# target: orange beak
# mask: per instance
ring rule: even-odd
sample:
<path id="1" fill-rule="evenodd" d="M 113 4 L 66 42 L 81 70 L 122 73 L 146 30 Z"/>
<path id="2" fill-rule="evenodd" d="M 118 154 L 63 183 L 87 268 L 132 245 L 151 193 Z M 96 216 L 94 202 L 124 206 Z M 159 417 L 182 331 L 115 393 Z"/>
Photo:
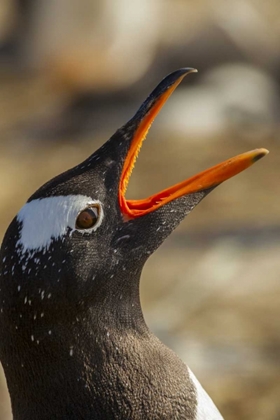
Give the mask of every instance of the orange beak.
<path id="1" fill-rule="evenodd" d="M 155 118 L 164 104 L 175 89 L 187 74 L 197 72 L 196 69 L 182 69 L 168 76 L 160 84 L 150 96 L 148 99 L 153 102 L 146 113 L 142 116 L 136 129 L 133 135 L 129 150 L 125 159 L 119 185 L 119 204 L 122 212 L 125 217 L 131 219 L 143 216 L 158 209 L 160 207 L 182 196 L 208 189 L 215 187 L 230 178 L 236 175 L 247 168 L 267 154 L 268 150 L 261 148 L 238 155 L 214 166 L 186 180 L 159 192 L 145 199 L 139 200 L 126 200 L 125 194 L 129 179 L 133 169 L 135 161 L 144 140 Z M 168 79 L 172 76 L 172 82 Z M 176 79 L 176 73 L 178 73 L 178 77 Z"/>

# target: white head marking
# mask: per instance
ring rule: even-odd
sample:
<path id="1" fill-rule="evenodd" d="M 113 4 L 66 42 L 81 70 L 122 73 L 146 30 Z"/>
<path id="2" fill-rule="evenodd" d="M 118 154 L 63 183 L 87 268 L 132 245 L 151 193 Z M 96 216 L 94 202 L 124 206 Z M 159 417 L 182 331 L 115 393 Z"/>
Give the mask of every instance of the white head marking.
<path id="1" fill-rule="evenodd" d="M 70 195 L 66 196 L 60 196 L 48 197 L 34 200 L 25 204 L 19 212 L 16 219 L 22 224 L 20 235 L 17 245 L 22 246 L 21 252 L 30 251 L 28 252 L 44 250 L 49 248 L 53 240 L 63 238 L 69 228 L 73 231 L 77 230 L 83 234 L 86 232 L 90 233 L 94 231 L 101 225 L 103 218 L 103 211 L 101 202 L 90 197 L 79 195 Z M 100 209 L 99 214 L 99 218 L 97 222 L 92 228 L 84 230 L 75 229 L 77 215 L 85 208 L 94 204 L 98 205 Z"/>

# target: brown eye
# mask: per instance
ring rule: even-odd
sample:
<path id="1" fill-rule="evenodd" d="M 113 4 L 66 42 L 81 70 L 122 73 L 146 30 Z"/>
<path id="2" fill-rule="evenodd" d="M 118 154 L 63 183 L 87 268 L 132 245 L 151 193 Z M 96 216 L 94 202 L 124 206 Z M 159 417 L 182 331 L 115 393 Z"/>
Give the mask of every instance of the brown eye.
<path id="1" fill-rule="evenodd" d="M 76 220 L 76 229 L 84 230 L 85 229 L 89 229 L 93 227 L 98 222 L 99 216 L 99 207 L 89 207 L 80 212 Z"/>

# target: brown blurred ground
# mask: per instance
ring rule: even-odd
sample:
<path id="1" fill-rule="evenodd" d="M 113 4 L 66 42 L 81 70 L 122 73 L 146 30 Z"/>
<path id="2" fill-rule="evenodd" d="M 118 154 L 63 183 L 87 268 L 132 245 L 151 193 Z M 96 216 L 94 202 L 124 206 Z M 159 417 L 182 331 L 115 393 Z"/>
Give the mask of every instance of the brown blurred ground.
<path id="1" fill-rule="evenodd" d="M 51 177 L 76 164 L 89 155 L 129 118 L 158 81 L 168 72 L 181 65 L 198 66 L 203 76 L 190 76 L 174 94 L 153 127 L 143 147 L 130 183 L 128 196 L 141 198 L 234 155 L 258 147 L 267 147 L 271 153 L 251 168 L 221 186 L 203 201 L 148 262 L 142 276 L 142 301 L 148 325 L 188 363 L 228 420 L 276 420 L 280 418 L 280 278 L 279 239 L 280 232 L 279 193 L 280 142 L 279 133 L 279 82 L 277 78 L 280 53 L 279 34 L 279 7 L 277 2 L 266 2 L 265 14 L 261 5 L 248 1 L 236 2 L 236 21 L 248 28 L 240 45 L 236 32 L 226 19 L 227 2 L 211 1 L 211 8 L 201 1 L 194 7 L 190 2 L 177 2 L 152 3 L 159 16 L 154 17 L 156 26 L 142 45 L 141 54 L 146 57 L 145 65 L 134 78 L 128 79 L 131 57 L 128 45 L 122 59 L 126 67 L 107 58 L 109 47 L 88 43 L 83 51 L 71 48 L 73 40 L 61 47 L 64 54 L 38 54 L 38 46 L 52 45 L 48 37 L 52 27 L 44 26 L 45 36 L 35 45 L 31 43 L 43 13 L 37 13 L 38 21 L 24 23 L 29 29 L 29 36 L 17 50 L 0 49 L 0 181 L 0 231 L 3 236 L 8 224 L 32 192 Z M 0 420 L 10 420 L 10 406 L 3 375 L 0 381 Z M 100 12 L 93 29 L 97 30 L 99 22 L 106 22 L 106 10 L 102 9 L 99 2 L 93 2 Z M 104 23 L 96 37 L 110 32 Z M 252 45 L 253 33 L 262 43 Z M 172 13 L 173 21 L 166 18 L 166 12 Z M 151 39 L 152 50 L 145 53 Z M 141 39 L 135 35 L 135 44 L 141 43 Z M 6 33 L 12 33 L 12 22 Z M 234 86 L 233 92 L 223 86 Z M 191 21 L 188 31 L 183 27 Z M 261 26 L 263 32 L 260 38 L 258 31 Z M 91 57 L 83 61 L 80 56 Z"/>

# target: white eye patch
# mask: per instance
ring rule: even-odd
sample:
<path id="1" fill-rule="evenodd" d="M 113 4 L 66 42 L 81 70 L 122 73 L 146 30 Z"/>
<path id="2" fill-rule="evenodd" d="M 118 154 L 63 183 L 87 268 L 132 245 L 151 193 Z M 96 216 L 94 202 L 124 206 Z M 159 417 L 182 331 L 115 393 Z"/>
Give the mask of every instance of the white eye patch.
<path id="1" fill-rule="evenodd" d="M 20 235 L 17 245 L 22 245 L 22 252 L 29 251 L 38 251 L 42 249 L 48 249 L 52 241 L 62 237 L 66 234 L 68 228 L 79 231 L 82 233 L 90 233 L 96 230 L 101 224 L 104 216 L 101 202 L 90 197 L 79 195 L 71 195 L 67 196 L 57 196 L 38 199 L 32 201 L 25 204 L 19 212 L 16 219 L 22 224 Z M 84 230 L 75 229 L 76 219 L 79 213 L 86 208 L 95 204 L 99 206 L 99 218 L 96 224 L 91 228 Z"/>

